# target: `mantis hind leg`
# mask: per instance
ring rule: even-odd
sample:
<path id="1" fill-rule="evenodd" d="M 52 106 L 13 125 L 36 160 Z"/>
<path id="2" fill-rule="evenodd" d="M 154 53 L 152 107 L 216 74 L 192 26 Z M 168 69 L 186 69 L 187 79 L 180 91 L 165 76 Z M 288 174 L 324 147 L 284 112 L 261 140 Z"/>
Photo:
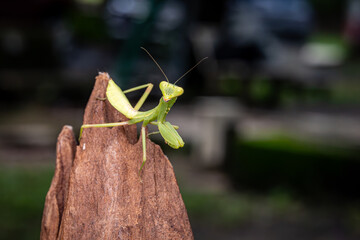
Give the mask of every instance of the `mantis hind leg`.
<path id="1" fill-rule="evenodd" d="M 143 152 L 143 161 L 139 170 L 139 176 L 141 172 L 141 171 L 145 164 L 146 160 L 146 131 L 145 126 L 142 126 L 141 131 L 142 142 Z"/>
<path id="2" fill-rule="evenodd" d="M 85 124 L 81 126 L 79 137 L 79 142 L 82 136 L 82 133 L 84 128 L 93 128 L 110 127 L 121 126 L 125 125 L 129 125 L 130 123 L 127 121 L 123 122 L 108 123 L 98 124 Z"/>

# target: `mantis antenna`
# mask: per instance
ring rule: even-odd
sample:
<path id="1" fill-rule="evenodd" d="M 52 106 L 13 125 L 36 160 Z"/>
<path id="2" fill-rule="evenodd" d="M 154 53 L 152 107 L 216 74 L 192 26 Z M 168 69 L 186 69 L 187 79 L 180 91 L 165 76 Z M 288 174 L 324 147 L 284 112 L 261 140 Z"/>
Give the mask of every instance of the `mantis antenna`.
<path id="1" fill-rule="evenodd" d="M 150 57 L 158 67 L 166 79 L 168 83 L 169 81 L 166 75 L 160 66 L 148 51 L 143 47 L 140 48 L 145 51 Z"/>
<path id="2" fill-rule="evenodd" d="M 203 61 L 207 59 L 209 57 L 206 57 L 202 59 L 196 64 L 185 73 L 179 78 L 175 81 L 174 85 L 176 85 L 176 83 L 180 80 L 186 75 L 190 72 Z"/>

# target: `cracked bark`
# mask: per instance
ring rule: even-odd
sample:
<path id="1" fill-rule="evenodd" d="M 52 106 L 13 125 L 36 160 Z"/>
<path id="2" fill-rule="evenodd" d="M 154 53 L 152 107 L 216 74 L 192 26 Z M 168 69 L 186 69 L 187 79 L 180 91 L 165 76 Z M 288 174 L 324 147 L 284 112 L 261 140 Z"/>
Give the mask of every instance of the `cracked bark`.
<path id="1" fill-rule="evenodd" d="M 107 128 L 93 128 L 85 129 L 79 145 L 76 144 L 71 128 L 65 126 L 59 136 L 57 147 L 57 157 L 55 173 L 48 193 L 46 198 L 41 229 L 41 239 L 194 239 L 185 207 L 177 184 L 172 166 L 160 147 L 147 139 L 147 161 L 142 172 L 142 183 L 139 179 L 138 173 L 142 160 L 142 144 L 137 135 L 136 125 Z M 95 85 L 85 110 L 84 119 L 84 124 L 117 122 L 127 120 L 124 116 L 113 108 L 108 101 L 97 100 L 98 97 L 105 97 L 105 92 L 109 77 L 107 73 L 100 73 L 96 79 Z"/>

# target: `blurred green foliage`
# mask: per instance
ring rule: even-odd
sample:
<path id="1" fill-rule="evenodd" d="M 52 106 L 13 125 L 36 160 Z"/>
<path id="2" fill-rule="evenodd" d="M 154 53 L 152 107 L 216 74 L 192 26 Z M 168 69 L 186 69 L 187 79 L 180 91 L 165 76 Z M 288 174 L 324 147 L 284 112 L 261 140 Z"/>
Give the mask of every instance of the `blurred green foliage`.
<path id="1" fill-rule="evenodd" d="M 334 84 L 334 89 L 337 89 L 331 93 L 331 98 L 333 103 L 337 105 L 345 105 L 352 106 L 356 104 L 360 104 L 360 82 L 358 81 L 353 81 L 349 82 L 338 82 Z"/>
<path id="2" fill-rule="evenodd" d="M 182 195 L 190 217 L 199 221 L 204 222 L 211 224 L 223 226 L 230 226 L 237 225 L 249 219 L 251 213 L 251 209 L 249 205 L 249 200 L 245 197 L 238 194 L 224 194 L 205 192 L 188 192 L 185 190 Z"/>
<path id="3" fill-rule="evenodd" d="M 102 44 L 110 41 L 110 37 L 109 37 L 105 23 L 101 15 L 91 14 L 81 12 L 77 11 L 73 11 L 69 16 L 67 20 L 68 21 L 68 25 L 76 37 L 85 41 L 88 43 L 91 42 L 96 42 Z"/>
<path id="4" fill-rule="evenodd" d="M 308 86 L 304 87 L 299 84 L 291 82 L 275 82 L 262 76 L 255 76 L 252 80 L 247 83 L 244 83 L 240 76 L 232 75 L 225 76 L 220 79 L 220 88 L 221 94 L 229 96 L 237 96 L 241 98 L 245 104 L 248 104 L 260 107 L 264 106 L 277 107 L 290 107 L 298 104 L 303 105 L 308 105 L 327 104 L 336 106 L 341 105 L 348 106 L 352 106 L 360 103 L 360 83 L 355 77 L 359 71 L 354 62 L 353 67 L 349 66 L 343 71 L 346 71 L 346 77 L 334 81 L 330 81 L 323 86 Z M 343 46 L 345 50 L 347 46 Z"/>
<path id="5" fill-rule="evenodd" d="M 18 167 L 1 166 L 0 171 L 0 211 L 1 215 L 0 220 L 0 239 L 20 239 L 24 240 L 39 239 L 42 214 L 46 193 L 50 185 L 53 173 L 53 169 L 49 167 L 32 168 Z"/>
<path id="6" fill-rule="evenodd" d="M 334 45 L 342 50 L 345 54 L 346 55 L 348 55 L 350 50 L 350 47 L 348 43 L 342 35 L 338 33 L 330 33 L 322 32 L 318 32 L 311 35 L 309 40 L 307 41 L 311 43 L 328 44 Z"/>
<path id="7" fill-rule="evenodd" d="M 242 87 L 241 84 L 242 80 L 241 77 L 234 73 L 232 74 L 231 73 L 224 75 L 220 76 L 219 81 L 220 92 L 224 95 L 236 96 L 239 92 L 241 92 Z"/>
<path id="8" fill-rule="evenodd" d="M 225 167 L 237 187 L 248 189 L 255 189 L 266 192 L 278 187 L 290 190 L 295 194 L 299 196 L 332 200 L 330 199 L 360 197 L 359 193 L 355 191 L 357 181 L 358 169 L 360 169 L 359 154 L 358 150 L 354 149 L 345 149 L 312 143 L 308 143 L 281 136 L 276 138 L 260 140 L 251 140 L 245 141 L 229 136 L 231 145 L 229 148 Z"/>

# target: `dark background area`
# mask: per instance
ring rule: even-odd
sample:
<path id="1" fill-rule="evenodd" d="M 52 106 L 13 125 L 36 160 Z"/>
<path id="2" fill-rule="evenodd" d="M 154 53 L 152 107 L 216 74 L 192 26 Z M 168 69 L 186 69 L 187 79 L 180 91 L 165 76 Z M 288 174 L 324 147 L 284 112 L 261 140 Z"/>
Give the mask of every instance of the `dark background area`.
<path id="1" fill-rule="evenodd" d="M 186 142 L 185 147 L 176 151 L 169 148 L 159 136 L 150 137 L 160 145 L 173 164 L 196 239 L 360 239 L 360 198 L 358 174 L 360 170 L 360 50 L 360 1 L 356 0 L 234 0 L 222 1 L 136 0 L 16 0 L 1 2 L 0 10 L 0 239 L 38 239 L 44 201 L 54 171 L 56 138 L 63 125 L 70 124 L 78 134 L 82 121 L 82 114 L 98 72 L 108 72 L 123 90 L 150 82 L 155 85 L 143 109 L 155 107 L 161 94 L 157 86 L 164 78 L 156 66 L 140 47 L 148 49 L 173 82 L 203 57 L 210 57 L 178 83 L 185 91 L 168 115 L 168 121 L 180 126 L 179 132 Z M 134 104 L 143 92 L 127 94 Z"/>

